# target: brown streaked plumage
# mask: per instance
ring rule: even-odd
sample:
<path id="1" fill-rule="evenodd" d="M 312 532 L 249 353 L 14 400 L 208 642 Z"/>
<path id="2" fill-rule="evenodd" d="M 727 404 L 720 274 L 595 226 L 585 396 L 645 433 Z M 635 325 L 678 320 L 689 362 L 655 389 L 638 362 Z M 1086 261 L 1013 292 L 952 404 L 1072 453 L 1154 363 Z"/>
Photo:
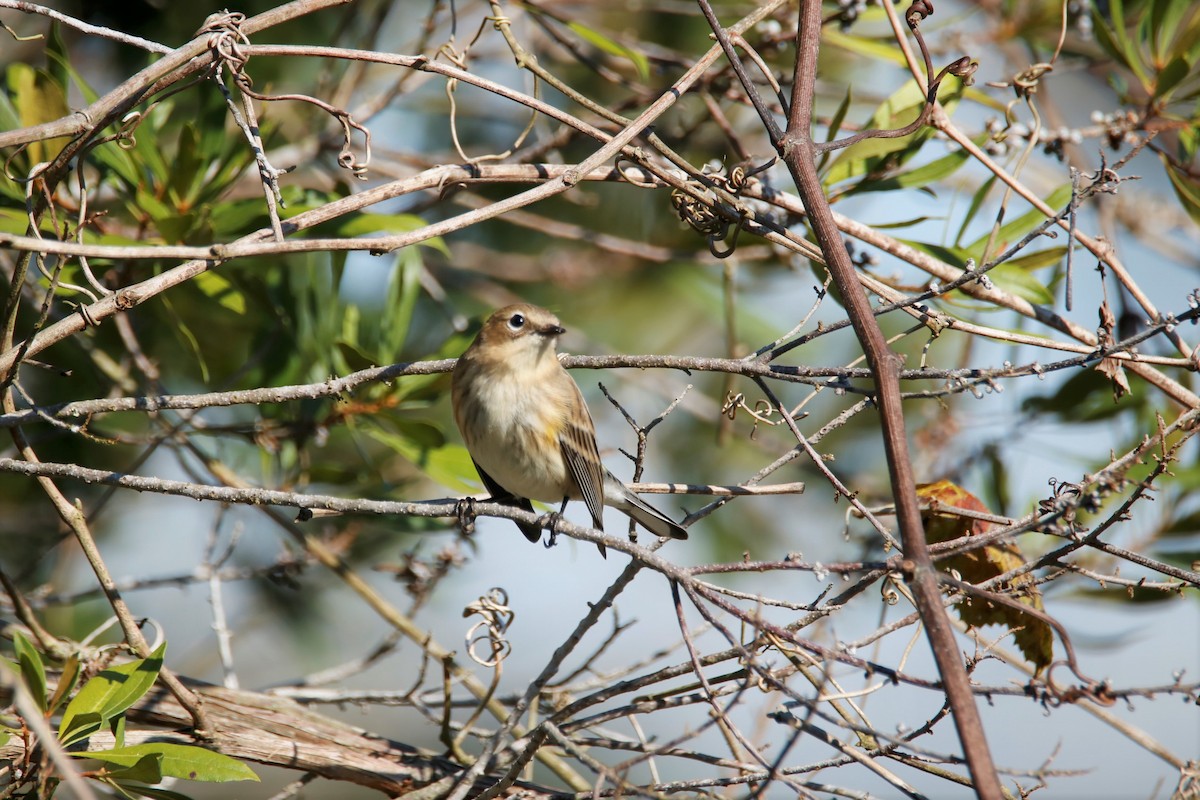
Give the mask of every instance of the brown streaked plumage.
<path id="1" fill-rule="evenodd" d="M 582 498 L 597 529 L 603 530 L 602 507 L 607 504 L 624 512 L 656 535 L 682 539 L 688 536 L 682 527 L 637 497 L 602 466 L 595 439 L 594 425 L 579 388 L 559 362 L 556 353 L 557 338 L 566 331 L 550 311 L 528 304 L 515 304 L 492 313 L 474 341 L 456 364 L 452 377 L 452 398 L 456 422 L 485 487 L 495 500 L 532 511 L 530 499 L 551 503 Z M 538 526 L 518 523 L 524 535 L 534 542 L 541 536 Z"/>

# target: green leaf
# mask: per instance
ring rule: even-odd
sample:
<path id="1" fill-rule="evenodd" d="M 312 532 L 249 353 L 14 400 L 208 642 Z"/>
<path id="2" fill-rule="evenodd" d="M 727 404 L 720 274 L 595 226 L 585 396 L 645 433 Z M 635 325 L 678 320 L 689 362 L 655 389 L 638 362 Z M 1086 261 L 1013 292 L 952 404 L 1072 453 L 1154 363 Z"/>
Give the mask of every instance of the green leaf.
<path id="1" fill-rule="evenodd" d="M 62 35 L 61 27 L 58 21 L 54 19 L 51 23 L 47 36 L 47 45 L 45 49 L 47 68 L 47 73 L 56 85 L 63 88 L 65 92 L 70 76 L 69 70 L 64 65 L 69 62 L 69 52 Z"/>
<path id="2" fill-rule="evenodd" d="M 123 782 L 116 782 L 114 787 L 126 796 L 131 798 L 138 797 L 152 798 L 154 800 L 192 800 L 192 798 L 181 793 L 152 786 L 145 786 Z"/>
<path id="3" fill-rule="evenodd" d="M 385 214 L 363 213 L 355 216 L 335 226 L 335 232 L 338 237 L 356 237 L 379 233 L 404 233 L 413 231 L 425 226 L 427 222 L 422 217 L 411 214 Z M 418 244 L 433 248 L 450 258 L 450 251 L 441 237 L 434 237 Z"/>
<path id="4" fill-rule="evenodd" d="M 406 247 L 398 252 L 392 273 L 389 278 L 387 298 L 381 327 L 382 331 L 381 352 L 387 360 L 395 360 L 407 339 L 411 328 L 413 312 L 420 294 L 420 277 L 424 267 L 421 251 L 415 247 Z"/>
<path id="5" fill-rule="evenodd" d="M 970 154 L 963 148 L 921 166 L 878 181 L 863 181 L 851 189 L 847 194 L 922 188 L 931 183 L 945 179 L 956 172 L 970 158 Z"/>
<path id="6" fill-rule="evenodd" d="M 1167 99 L 1172 90 L 1191 73 L 1191 66 L 1183 56 L 1177 56 L 1167 63 L 1157 74 L 1153 97 L 1160 100 Z"/>
<path id="7" fill-rule="evenodd" d="M 55 76 L 62 86 L 67 86 L 68 78 L 76 86 L 85 103 L 90 105 L 98 99 L 98 95 L 73 66 L 70 61 L 70 53 L 61 35 L 61 29 L 57 22 L 52 23 L 48 46 L 45 51 L 51 74 Z"/>
<path id="8" fill-rule="evenodd" d="M 18 113 L 9 98 L 8 94 L 0 91 L 0 130 L 11 131 L 23 127 Z M 15 202 L 15 204 L 23 208 L 25 197 L 23 189 L 8 175 L 2 175 L 0 179 L 0 192 Z"/>
<path id="9" fill-rule="evenodd" d="M 84 684 L 65 710 L 59 728 L 59 739 L 65 746 L 81 740 L 90 734 L 79 735 L 75 720 L 86 715 L 97 715 L 101 725 L 122 713 L 139 700 L 153 685 L 161 668 L 166 646 L 165 642 L 147 658 L 104 669 Z M 72 733 L 70 742 L 63 735 L 67 733 Z"/>
<path id="10" fill-rule="evenodd" d="M 1194 0 L 1156 0 L 1150 4 L 1149 14 L 1144 16 L 1148 34 L 1152 42 L 1154 59 L 1156 63 L 1166 62 L 1176 55 L 1184 54 L 1199 39 L 1196 28 L 1200 18 L 1195 12 L 1196 6 Z M 1193 12 L 1190 19 L 1185 19 L 1189 12 Z"/>
<path id="11" fill-rule="evenodd" d="M 48 704 L 48 709 L 52 714 L 70 694 L 77 684 L 80 672 L 80 664 L 77 655 L 72 655 L 65 660 L 54 692 Z"/>
<path id="12" fill-rule="evenodd" d="M 1184 161 L 1191 161 L 1200 149 L 1200 127 L 1192 126 L 1180 130 L 1178 134 L 1179 140 L 1179 149 Z M 1200 108 L 1197 108 L 1197 114 L 1200 115 Z"/>
<path id="13" fill-rule="evenodd" d="M 140 180 L 140 174 L 136 163 L 132 154 L 123 148 L 116 142 L 107 142 L 92 149 L 90 155 L 99 165 L 107 168 L 108 175 L 116 178 L 123 182 L 127 188 L 131 189 L 137 186 Z"/>
<path id="14" fill-rule="evenodd" d="M 852 103 L 853 92 L 852 87 L 848 85 L 845 95 L 838 108 L 830 121 L 826 138 L 826 142 L 832 141 L 836 139 L 850 107 Z"/>
<path id="15" fill-rule="evenodd" d="M 69 718 L 65 717 L 60 724 L 57 737 L 62 747 L 69 747 L 86 739 L 101 729 L 105 721 L 101 714 L 94 712 L 84 712 L 80 711 L 72 714 Z"/>
<path id="16" fill-rule="evenodd" d="M 1109 4 L 1110 12 L 1113 22 L 1113 30 L 1117 43 L 1126 65 L 1136 76 L 1144 88 L 1149 87 L 1150 83 L 1140 49 L 1137 44 L 1129 36 L 1125 14 L 1123 0 L 1110 0 Z"/>
<path id="17" fill-rule="evenodd" d="M 400 398 L 432 399 L 437 400 L 444 399 L 447 376 L 440 374 L 408 376 L 396 382 L 391 390 Z M 421 355 L 423 359 L 430 360 L 445 358 L 455 358 L 462 354 L 477 333 L 476 329 L 450 335 L 435 352 Z"/>
<path id="18" fill-rule="evenodd" d="M 961 224 L 954 242 L 955 246 L 960 246 L 967 229 L 977 214 L 987 196 L 998 178 L 992 173 L 980 186 L 972 196 L 971 202 Z"/>
<path id="19" fill-rule="evenodd" d="M 876 223 L 872 223 L 873 228 L 884 230 L 902 229 L 922 224 L 931 220 L 940 220 L 940 217 L 919 216 L 910 219 L 898 220 L 888 222 Z"/>
<path id="20" fill-rule="evenodd" d="M 134 132 L 131 151 L 143 169 L 149 172 L 157 193 L 157 187 L 163 187 L 167 182 L 170 172 L 167 153 L 161 147 L 166 123 L 173 119 L 175 110 L 174 102 L 165 101 L 149 108 L 139 125 Z"/>
<path id="21" fill-rule="evenodd" d="M 258 781 L 258 776 L 243 762 L 226 755 L 195 746 L 160 742 L 151 742 L 105 751 L 95 751 L 73 754 L 118 765 L 131 767 L 146 758 L 154 758 L 159 764 L 162 777 L 171 777 L 195 781 L 220 783 L 245 780 Z M 158 780 L 147 780 L 152 784 Z"/>
<path id="22" fill-rule="evenodd" d="M 1046 286 L 1035 278 L 1024 268 L 1011 262 L 1005 262 L 988 271 L 988 275 L 997 287 L 1012 294 L 1027 300 L 1032 303 L 1047 305 L 1054 303 L 1054 296 Z"/>
<path id="23" fill-rule="evenodd" d="M 1066 246 L 1048 248 L 1012 259 L 1007 262 L 1010 266 L 1019 268 L 1026 271 L 1040 269 L 1058 264 L 1066 257 Z"/>
<path id="24" fill-rule="evenodd" d="M 1093 28 L 1097 41 L 1105 52 L 1120 63 L 1125 66 L 1125 55 L 1116 36 L 1115 31 L 1106 17 L 1102 14 L 1097 6 L 1093 3 L 1092 8 Z"/>
<path id="25" fill-rule="evenodd" d="M 394 432 L 374 426 L 369 427 L 366 431 L 370 436 L 422 469 L 429 478 L 455 491 L 470 492 L 478 490 L 478 483 L 473 482 L 477 475 L 472 461 L 465 447 L 453 444 L 431 447 L 418 441 L 429 431 L 422 431 L 419 425 L 404 425 L 406 430 Z"/>
<path id="26" fill-rule="evenodd" d="M 13 643 L 18 665 L 25 685 L 41 711 L 45 713 L 49 707 L 47 701 L 47 687 L 44 663 L 39 652 L 27 638 L 19 631 L 15 631 L 13 635 Z"/>
<path id="27" fill-rule="evenodd" d="M 349 238 L 379 233 L 403 233 L 418 229 L 426 224 L 425 220 L 417 215 L 407 214 L 389 214 L 363 213 L 352 216 L 335 226 L 336 236 Z"/>
<path id="28" fill-rule="evenodd" d="M 567 22 L 568 27 L 580 37 L 599 50 L 614 56 L 627 59 L 632 63 L 641 81 L 647 81 L 650 75 L 648 58 L 643 54 L 595 30 L 575 21 Z"/>
<path id="29" fill-rule="evenodd" d="M 197 157 L 204 166 L 198 173 L 189 198 L 193 207 L 218 206 L 228 205 L 231 201 L 218 202 L 247 170 L 255 170 L 255 155 L 242 136 L 230 136 L 226 124 L 227 110 L 218 93 L 208 92 L 203 94 L 202 105 L 194 119 L 199 136 L 196 149 Z M 276 126 L 270 117 L 260 120 L 260 138 L 269 150 Z M 257 210 L 265 218 L 265 205 L 261 196 L 255 198 Z M 297 187 L 284 183 L 285 202 L 290 206 L 291 200 L 286 195 Z"/>
<path id="30" fill-rule="evenodd" d="M 824 185 L 831 186 L 851 178 L 889 168 L 895 168 L 916 154 L 932 134 L 932 128 L 925 126 L 910 135 L 896 138 L 868 138 L 852 145 L 840 153 L 822 179 Z M 925 102 L 925 94 L 914 81 L 908 80 L 883 102 L 864 125 L 864 129 L 893 130 L 905 127 L 917 119 Z M 949 76 L 940 86 L 938 96 L 949 111 L 961 95 L 962 81 Z"/>
<path id="31" fill-rule="evenodd" d="M 992 249 L 992 254 L 999 254 L 1045 221 L 1047 217 L 1037 208 L 1032 209 L 1002 226 L 995 237 Z M 1072 186 L 1068 183 L 1061 186 L 1044 199 L 1045 205 L 1055 210 L 1064 207 L 1071 197 Z M 983 259 L 983 249 L 991 236 L 990 232 L 984 234 L 965 248 L 968 253 L 979 261 Z"/>
<path id="32" fill-rule="evenodd" d="M 196 276 L 193 280 L 194 284 L 208 297 L 215 300 L 222 306 L 240 315 L 244 315 L 246 311 L 246 297 L 226 277 L 215 271 L 209 270 Z"/>
<path id="33" fill-rule="evenodd" d="M 160 297 L 162 304 L 174 321 L 171 329 L 182 342 L 194 355 L 201 374 L 201 378 L 206 385 L 209 381 L 209 370 L 207 360 L 196 336 L 175 309 L 169 295 L 164 293 Z"/>
<path id="34" fill-rule="evenodd" d="M 830 142 L 836 139 L 852 103 L 853 93 L 852 87 L 848 86 L 846 93 L 830 121 L 825 141 Z M 834 153 L 832 150 L 827 150 L 821 154 L 817 164 L 818 174 L 823 174 Z"/>
<path id="35" fill-rule="evenodd" d="M 1151 2 L 1148 14 L 1144 15 L 1151 36 L 1155 60 L 1163 61 L 1166 52 L 1168 43 L 1172 38 L 1179 21 L 1179 17 L 1185 9 L 1184 2 Z M 1171 27 L 1165 27 L 1169 23 Z"/>
<path id="36" fill-rule="evenodd" d="M 357 349 L 357 353 L 367 360 L 360 366 L 350 367 L 355 370 L 367 368 L 378 365 L 379 361 L 362 350 L 360 344 L 360 333 L 362 329 L 362 308 L 356 304 L 350 303 L 345 305 L 341 329 L 342 341 L 352 347 Z M 341 278 L 337 278 L 337 283 L 341 286 Z"/>
<path id="37" fill-rule="evenodd" d="M 857 142 L 844 150 L 833 162 L 822 180 L 825 186 L 833 186 L 841 182 L 867 175 L 888 165 L 884 162 L 889 162 L 892 167 L 897 166 L 913 156 L 929 136 L 928 130 L 921 130 L 907 136 L 896 138 L 871 138 Z M 887 127 L 896 128 L 909 124 L 915 116 L 915 112 L 909 119 Z"/>
<path id="38" fill-rule="evenodd" d="M 78 756 L 101 761 L 116 767 L 105 770 L 105 776 L 115 780 L 133 780 L 151 784 L 160 782 L 163 778 L 161 755 L 151 753 L 138 756 L 131 754 L 126 756 L 115 751 L 98 751 L 72 754 Z"/>
<path id="39" fill-rule="evenodd" d="M 912 240 L 900 240 L 912 247 L 935 257 L 953 266 L 964 268 L 969 255 L 968 251 L 964 248 L 936 244 Z"/>
<path id="40" fill-rule="evenodd" d="M 260 197 L 253 199 L 221 202 L 211 207 L 208 215 L 213 237 L 219 240 L 227 240 L 236 238 L 266 225 L 267 219 L 263 201 Z M 289 206 L 289 211 L 297 211 Z"/>
<path id="41" fill-rule="evenodd" d="M 188 122 L 181 127 L 177 141 L 176 154 L 170 165 L 167 181 L 167 186 L 173 197 L 175 204 L 188 212 L 194 190 L 200 185 L 204 163 L 199 152 L 200 135 L 194 123 Z"/>
<path id="42" fill-rule="evenodd" d="M 8 65 L 8 84 L 13 105 L 18 115 L 22 128 L 54 121 L 66 116 L 69 112 L 63 87 L 46 71 L 36 69 L 26 64 L 18 62 Z M 27 147 L 30 168 L 33 164 L 52 160 L 70 140 L 69 136 L 32 142 Z"/>
<path id="43" fill-rule="evenodd" d="M 1200 184 L 1190 175 L 1175 168 L 1164 160 L 1167 167 L 1166 171 L 1177 197 L 1184 209 L 1196 224 L 1200 225 Z"/>
<path id="44" fill-rule="evenodd" d="M 181 219 L 174 209 L 165 204 L 153 191 L 154 186 L 141 181 L 135 190 L 132 199 L 125 202 L 131 217 L 140 222 L 152 222 L 167 242 L 178 242 L 190 224 L 190 218 Z M 142 167 L 141 163 L 135 161 L 135 167 Z"/>
<path id="45" fill-rule="evenodd" d="M 1200 28 L 1200 24 L 1193 24 L 1188 35 L 1180 38 L 1181 44 L 1191 43 L 1184 50 L 1182 54 L 1191 64 L 1196 64 L 1200 57 L 1200 33 L 1197 32 L 1197 28 Z M 1200 23 L 1200 18 L 1198 18 L 1194 23 Z"/>
<path id="46" fill-rule="evenodd" d="M 859 55 L 874 59 L 893 63 L 899 66 L 906 66 L 904 54 L 896 47 L 893 38 L 881 39 L 869 38 L 842 32 L 830 26 L 824 26 L 821 32 L 821 44 L 840 48 Z"/>
<path id="47" fill-rule="evenodd" d="M 121 748 L 125 747 L 126 717 L 124 714 L 120 714 L 110 721 L 109 727 L 114 737 L 114 748 Z"/>
<path id="48" fill-rule="evenodd" d="M 350 371 L 358 371 L 378 366 L 378 361 L 373 358 L 354 344 L 344 339 L 339 339 L 334 343 Z M 348 310 L 355 308 L 351 306 Z"/>

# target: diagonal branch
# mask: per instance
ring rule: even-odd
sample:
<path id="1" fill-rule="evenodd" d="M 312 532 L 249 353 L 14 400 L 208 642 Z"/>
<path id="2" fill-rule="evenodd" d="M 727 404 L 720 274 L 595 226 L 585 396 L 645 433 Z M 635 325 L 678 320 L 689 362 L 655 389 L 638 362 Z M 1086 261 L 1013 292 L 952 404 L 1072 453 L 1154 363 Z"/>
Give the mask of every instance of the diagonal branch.
<path id="1" fill-rule="evenodd" d="M 899 382 L 901 359 L 889 347 L 861 287 L 853 264 L 842 240 L 816 171 L 818 152 L 811 135 L 821 23 L 820 0 L 801 0 L 797 36 L 797 52 L 790 114 L 785 134 L 775 145 L 793 178 L 832 277 L 843 294 L 846 309 L 875 379 L 885 451 L 906 559 L 904 570 L 930 641 L 979 797 L 996 800 L 1001 796 L 1000 784 L 950 622 L 941 601 L 937 575 L 926 545 L 905 428 Z M 714 32 L 730 54 L 733 50 L 722 27 L 713 25 Z M 764 116 L 762 123 L 769 132 L 775 122 Z M 708 5 L 707 0 L 699 0 L 702 8 Z"/>

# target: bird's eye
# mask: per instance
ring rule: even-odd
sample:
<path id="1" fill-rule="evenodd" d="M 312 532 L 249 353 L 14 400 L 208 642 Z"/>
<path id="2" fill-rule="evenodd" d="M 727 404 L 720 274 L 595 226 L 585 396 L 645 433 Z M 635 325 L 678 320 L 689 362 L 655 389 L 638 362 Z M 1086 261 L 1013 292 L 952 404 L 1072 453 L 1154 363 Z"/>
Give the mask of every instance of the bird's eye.
<path id="1" fill-rule="evenodd" d="M 510 319 L 508 325 L 513 331 L 519 330 L 526 324 L 526 318 L 520 314 L 514 314 Z"/>

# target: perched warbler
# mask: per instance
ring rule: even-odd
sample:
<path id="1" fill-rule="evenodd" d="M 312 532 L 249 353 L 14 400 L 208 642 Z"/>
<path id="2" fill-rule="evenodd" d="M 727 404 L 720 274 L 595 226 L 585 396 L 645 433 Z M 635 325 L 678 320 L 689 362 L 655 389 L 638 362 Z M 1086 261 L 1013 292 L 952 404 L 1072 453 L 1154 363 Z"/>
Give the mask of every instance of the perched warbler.
<path id="1" fill-rule="evenodd" d="M 603 530 L 602 505 L 618 509 L 658 536 L 687 539 L 686 529 L 642 500 L 602 465 L 598 452 L 593 421 L 579 388 L 557 359 L 556 344 L 565 329 L 550 311 L 528 304 L 515 304 L 493 312 L 454 368 L 452 378 L 452 401 L 455 418 L 480 477 L 494 501 L 532 511 L 531 499 L 551 503 L 583 498 L 596 528 Z M 529 541 L 540 539 L 540 528 L 534 524 L 516 523 Z"/>

